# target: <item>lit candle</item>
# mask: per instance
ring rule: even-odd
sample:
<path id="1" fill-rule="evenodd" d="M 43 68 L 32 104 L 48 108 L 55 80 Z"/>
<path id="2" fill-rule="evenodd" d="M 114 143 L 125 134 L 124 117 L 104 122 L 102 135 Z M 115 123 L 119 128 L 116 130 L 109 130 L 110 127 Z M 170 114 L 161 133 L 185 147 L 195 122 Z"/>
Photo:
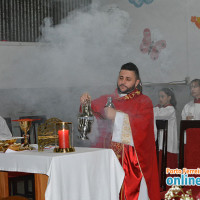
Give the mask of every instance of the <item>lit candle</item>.
<path id="1" fill-rule="evenodd" d="M 63 130 L 58 130 L 59 142 L 59 148 L 64 148 L 62 149 L 66 148 L 69 148 L 69 130 L 61 129 Z"/>

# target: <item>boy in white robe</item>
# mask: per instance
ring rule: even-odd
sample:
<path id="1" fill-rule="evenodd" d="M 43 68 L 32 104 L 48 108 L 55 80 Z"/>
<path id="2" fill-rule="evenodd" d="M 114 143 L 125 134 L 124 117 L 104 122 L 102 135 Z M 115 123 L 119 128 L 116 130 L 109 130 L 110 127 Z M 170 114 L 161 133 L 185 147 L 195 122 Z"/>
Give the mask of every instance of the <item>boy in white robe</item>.
<path id="1" fill-rule="evenodd" d="M 190 86 L 190 91 L 191 95 L 194 99 L 185 105 L 183 109 L 181 114 L 182 118 L 182 120 L 200 120 L 200 79 L 195 79 L 191 81 Z M 186 144 L 186 130 L 184 133 L 184 144 Z"/>
<path id="2" fill-rule="evenodd" d="M 182 120 L 200 120 L 200 79 L 195 79 L 191 81 L 190 88 L 191 95 L 194 99 L 185 105 L 182 111 Z"/>

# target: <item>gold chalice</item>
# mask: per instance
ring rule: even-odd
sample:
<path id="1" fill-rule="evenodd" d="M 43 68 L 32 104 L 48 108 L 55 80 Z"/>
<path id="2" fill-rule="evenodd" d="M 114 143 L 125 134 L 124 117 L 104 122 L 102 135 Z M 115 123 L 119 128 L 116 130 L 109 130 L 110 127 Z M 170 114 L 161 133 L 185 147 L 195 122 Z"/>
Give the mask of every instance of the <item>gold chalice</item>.
<path id="1" fill-rule="evenodd" d="M 26 148 L 28 147 L 28 149 L 32 149 L 31 148 L 28 141 L 29 137 L 29 135 L 27 133 L 30 129 L 32 122 L 32 121 L 27 120 L 25 121 L 24 119 L 23 121 L 19 121 L 19 124 L 21 129 L 24 133 L 23 138 L 24 136 L 24 142 L 23 147 Z"/>
<path id="2" fill-rule="evenodd" d="M 28 150 L 33 150 L 34 148 L 29 145 L 29 138 L 28 131 L 29 131 L 31 127 L 32 121 L 38 120 L 40 119 L 33 119 L 25 118 L 27 119 L 12 120 L 14 121 L 18 121 L 21 129 L 24 133 L 23 138 L 24 136 L 24 143 L 22 147 L 23 149 Z"/>

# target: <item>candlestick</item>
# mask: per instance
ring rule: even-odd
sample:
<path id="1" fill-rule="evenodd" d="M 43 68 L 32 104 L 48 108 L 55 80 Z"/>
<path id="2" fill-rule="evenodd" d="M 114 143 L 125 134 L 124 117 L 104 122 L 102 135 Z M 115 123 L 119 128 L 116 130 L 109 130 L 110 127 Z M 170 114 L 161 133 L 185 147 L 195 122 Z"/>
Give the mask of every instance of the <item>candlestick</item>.
<path id="1" fill-rule="evenodd" d="M 69 145 L 69 130 L 61 129 L 63 130 L 58 130 L 59 142 L 59 148 L 64 149 L 71 147 Z"/>

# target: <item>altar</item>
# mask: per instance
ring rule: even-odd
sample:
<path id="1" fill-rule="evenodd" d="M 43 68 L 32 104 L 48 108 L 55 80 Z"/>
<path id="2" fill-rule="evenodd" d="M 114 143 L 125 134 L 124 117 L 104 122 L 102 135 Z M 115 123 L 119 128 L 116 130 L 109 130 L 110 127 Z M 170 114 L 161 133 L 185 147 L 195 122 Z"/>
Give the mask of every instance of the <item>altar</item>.
<path id="1" fill-rule="evenodd" d="M 53 153 L 53 150 L 46 150 L 42 152 L 38 152 L 37 150 L 5 153 L 0 153 L 0 171 L 18 171 L 39 174 L 48 176 L 47 186 L 45 191 L 35 191 L 38 193 L 45 193 L 45 200 L 64 200 L 68 199 L 73 200 L 118 200 L 118 197 L 124 176 L 124 172 L 114 152 L 110 149 L 87 148 L 79 147 L 75 147 L 76 151 L 69 153 Z M 36 200 L 37 198 L 41 194 L 36 194 Z M 1 178 L 0 182 L 4 180 Z M 0 187 L 3 185 L 1 182 Z"/>

